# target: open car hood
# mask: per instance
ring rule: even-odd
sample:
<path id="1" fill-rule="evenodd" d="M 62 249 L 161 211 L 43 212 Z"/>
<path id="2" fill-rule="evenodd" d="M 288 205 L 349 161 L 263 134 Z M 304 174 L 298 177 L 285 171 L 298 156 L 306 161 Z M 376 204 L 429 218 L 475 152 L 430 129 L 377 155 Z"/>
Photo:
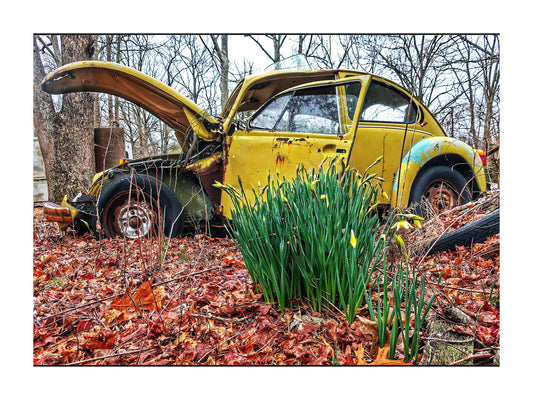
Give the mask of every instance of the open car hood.
<path id="1" fill-rule="evenodd" d="M 209 115 L 197 105 L 170 87 L 139 71 L 116 63 L 97 61 L 82 61 L 65 65 L 48 74 L 42 82 L 42 89 L 51 94 L 58 94 L 85 91 L 106 93 L 118 96 L 134 103 L 147 110 L 162 120 L 175 130 L 181 144 L 190 128 L 204 140 L 214 140 L 219 134 L 217 130 L 218 123 L 215 118 Z"/>

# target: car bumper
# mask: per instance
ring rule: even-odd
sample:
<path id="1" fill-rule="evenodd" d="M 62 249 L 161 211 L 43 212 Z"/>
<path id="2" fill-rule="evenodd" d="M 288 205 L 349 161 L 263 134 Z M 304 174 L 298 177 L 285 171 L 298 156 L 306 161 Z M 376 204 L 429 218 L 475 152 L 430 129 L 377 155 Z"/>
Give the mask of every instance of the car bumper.
<path id="1" fill-rule="evenodd" d="M 76 220 L 79 211 L 67 202 L 66 195 L 61 204 L 61 205 L 51 202 L 46 202 L 43 207 L 43 214 L 45 219 L 52 222 L 57 222 L 60 228 L 65 228 L 74 223 Z"/>

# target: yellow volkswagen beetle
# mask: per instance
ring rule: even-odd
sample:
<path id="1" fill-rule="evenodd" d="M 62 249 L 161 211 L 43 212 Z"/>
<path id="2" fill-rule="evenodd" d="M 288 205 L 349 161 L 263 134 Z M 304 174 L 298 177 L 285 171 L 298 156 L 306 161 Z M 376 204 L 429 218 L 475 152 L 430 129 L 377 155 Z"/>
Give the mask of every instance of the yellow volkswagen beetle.
<path id="1" fill-rule="evenodd" d="M 460 140 L 448 137 L 431 112 L 404 88 L 382 77 L 348 70 L 272 71 L 245 78 L 237 85 L 219 117 L 210 116 L 198 106 L 171 88 L 143 73 L 120 64 L 96 61 L 83 61 L 66 65 L 49 74 L 42 82 L 43 91 L 54 94 L 82 91 L 103 92 L 119 96 L 145 108 L 174 129 L 184 152 L 135 160 L 123 160 L 120 165 L 97 174 L 87 192 L 60 204 L 45 204 L 45 216 L 65 227 L 73 222 L 79 228 L 89 226 L 101 236 L 139 238 L 162 232 L 169 237 L 179 235 L 185 227 L 206 223 L 212 228 L 221 227 L 231 216 L 232 204 L 226 193 L 212 185 L 216 181 L 237 187 L 239 178 L 245 189 L 250 190 L 275 172 L 288 178 L 294 177 L 299 163 L 309 170 L 320 165 L 327 157 L 336 157 L 347 165 L 362 172 L 382 154 L 384 159 L 369 170 L 384 178 L 381 203 L 398 207 L 426 203 L 438 212 L 466 203 L 486 189 L 484 165 L 478 152 Z M 239 120 L 242 114 L 252 114 L 247 120 Z"/>

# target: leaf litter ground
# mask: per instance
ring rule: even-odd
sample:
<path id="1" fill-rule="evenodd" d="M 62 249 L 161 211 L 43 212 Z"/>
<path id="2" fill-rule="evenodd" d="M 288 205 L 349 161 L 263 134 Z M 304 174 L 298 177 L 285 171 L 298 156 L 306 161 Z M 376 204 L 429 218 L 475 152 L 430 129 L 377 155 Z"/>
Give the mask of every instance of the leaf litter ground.
<path id="1" fill-rule="evenodd" d="M 34 263 L 33 267 L 34 309 L 33 356 L 35 365 L 339 365 L 401 364 L 402 354 L 397 354 L 397 360 L 386 359 L 387 348 L 376 350 L 377 333 L 366 306 L 358 310 L 358 318 L 349 325 L 344 315 L 333 306 L 319 314 L 300 303 L 281 314 L 273 303 L 265 303 L 260 289 L 253 284 L 235 244 L 229 238 L 213 238 L 202 234 L 161 241 L 154 239 L 139 240 L 109 239 L 97 241 L 87 234 L 80 236 L 69 230 L 66 234 L 43 218 L 40 203 L 34 206 Z M 452 330 L 475 342 L 476 354 L 465 355 L 465 360 L 474 360 L 475 364 L 494 364 L 499 345 L 499 234 L 485 243 L 425 257 L 413 255 L 412 260 L 429 282 L 436 282 L 439 274 L 443 274 L 431 317 L 445 315 L 450 319 L 451 309 L 466 317 L 456 321 Z M 445 215 L 425 226 L 448 226 L 453 220 L 456 228 L 487 213 L 483 207 L 475 207 Z M 413 245 L 429 234 L 427 229 L 406 233 L 405 240 Z M 437 286 L 428 284 L 428 297 Z M 422 331 L 422 344 L 431 333 Z"/>

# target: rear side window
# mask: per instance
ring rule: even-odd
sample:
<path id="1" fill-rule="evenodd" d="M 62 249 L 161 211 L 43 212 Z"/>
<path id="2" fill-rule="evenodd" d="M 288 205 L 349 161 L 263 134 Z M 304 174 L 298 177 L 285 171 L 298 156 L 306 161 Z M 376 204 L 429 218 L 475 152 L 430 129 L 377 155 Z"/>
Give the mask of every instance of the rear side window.
<path id="1" fill-rule="evenodd" d="M 366 94 L 360 120 L 362 121 L 377 122 L 400 123 L 415 123 L 418 111 L 416 105 L 409 100 L 411 99 L 393 87 L 378 81 L 372 81 Z"/>
<path id="2" fill-rule="evenodd" d="M 295 91 L 279 96 L 264 106 L 250 121 L 249 126 L 253 129 L 262 129 L 282 132 L 311 133 L 341 135 L 346 133 L 347 119 L 352 119 L 357 102 L 361 85 L 358 81 L 349 85 L 337 86 L 333 85 L 316 87 Z"/>

